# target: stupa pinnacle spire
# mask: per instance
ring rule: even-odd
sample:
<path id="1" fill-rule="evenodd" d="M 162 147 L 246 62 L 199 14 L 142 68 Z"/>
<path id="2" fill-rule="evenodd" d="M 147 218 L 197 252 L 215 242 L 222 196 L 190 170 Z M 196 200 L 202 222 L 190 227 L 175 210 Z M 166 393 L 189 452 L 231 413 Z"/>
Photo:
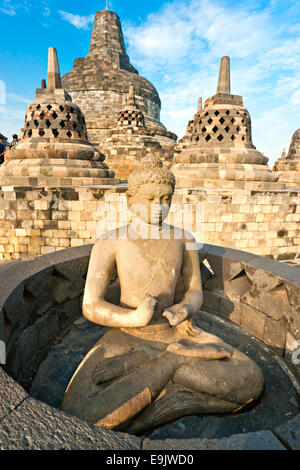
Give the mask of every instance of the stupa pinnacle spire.
<path id="1" fill-rule="evenodd" d="M 48 67 L 47 84 L 47 88 L 50 89 L 62 88 L 60 73 L 58 61 L 57 52 L 55 48 L 51 46 L 48 50 Z"/>
<path id="2" fill-rule="evenodd" d="M 230 58 L 227 56 L 223 56 L 221 59 L 219 73 L 218 85 L 217 89 L 217 93 L 228 94 L 230 94 Z"/>
<path id="3" fill-rule="evenodd" d="M 127 103 L 129 106 L 136 107 L 135 98 L 134 88 L 132 83 L 130 83 L 128 97 L 128 103 Z"/>

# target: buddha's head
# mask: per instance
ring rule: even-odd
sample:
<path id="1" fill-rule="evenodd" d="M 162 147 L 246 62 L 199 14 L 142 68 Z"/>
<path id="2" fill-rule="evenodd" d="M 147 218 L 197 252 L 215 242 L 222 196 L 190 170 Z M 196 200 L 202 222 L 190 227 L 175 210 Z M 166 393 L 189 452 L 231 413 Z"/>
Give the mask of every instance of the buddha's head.
<path id="1" fill-rule="evenodd" d="M 153 154 L 149 154 L 140 161 L 140 167 L 129 174 L 128 183 L 127 199 L 128 205 L 132 212 L 144 222 L 148 224 L 157 225 L 161 225 L 163 221 L 168 215 L 170 208 L 173 194 L 175 187 L 175 177 L 171 171 L 163 167 L 162 161 Z"/>

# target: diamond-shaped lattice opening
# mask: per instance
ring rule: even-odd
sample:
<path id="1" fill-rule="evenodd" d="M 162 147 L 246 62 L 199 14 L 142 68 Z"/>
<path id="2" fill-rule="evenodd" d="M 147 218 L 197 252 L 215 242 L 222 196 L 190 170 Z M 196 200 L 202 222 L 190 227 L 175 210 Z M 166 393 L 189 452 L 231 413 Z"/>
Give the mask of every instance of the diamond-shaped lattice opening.
<path id="1" fill-rule="evenodd" d="M 74 122 L 72 126 L 74 129 L 77 129 L 77 124 Z"/>
<path id="2" fill-rule="evenodd" d="M 208 269 L 211 275 L 212 276 L 216 275 L 215 274 L 210 264 L 206 258 L 203 262 L 204 266 Z"/>
<path id="3" fill-rule="evenodd" d="M 28 121 L 26 124 L 26 127 L 29 127 L 30 123 Z"/>
<path id="4" fill-rule="evenodd" d="M 238 111 L 235 113 L 238 115 L 241 113 Z"/>
<path id="5" fill-rule="evenodd" d="M 44 119 L 45 114 L 43 110 L 40 114 L 40 119 Z"/>
<path id="6" fill-rule="evenodd" d="M 234 123 L 235 121 L 234 117 L 233 119 L 232 117 L 231 122 Z"/>
<path id="7" fill-rule="evenodd" d="M 52 108 L 53 107 L 49 104 L 47 107 L 48 110 L 51 110 Z"/>
<path id="8" fill-rule="evenodd" d="M 69 121 L 71 119 L 71 115 L 68 113 L 66 116 L 66 117 Z"/>
<path id="9" fill-rule="evenodd" d="M 205 138 L 206 141 L 208 142 L 211 138 L 210 134 L 209 136 L 208 134 Z"/>
<path id="10" fill-rule="evenodd" d="M 242 135 L 242 141 L 246 140 L 245 139 L 244 135 L 243 137 Z"/>
<path id="11" fill-rule="evenodd" d="M 68 130 L 67 135 L 69 138 L 72 136 L 72 133 L 69 131 Z"/>
<path id="12" fill-rule="evenodd" d="M 228 116 L 230 113 L 230 111 L 228 110 L 226 110 L 225 114 Z"/>
<path id="13" fill-rule="evenodd" d="M 55 120 L 58 116 L 57 113 L 55 111 L 52 113 L 52 116 Z"/>
<path id="14" fill-rule="evenodd" d="M 46 132 L 42 129 L 39 130 L 39 134 L 42 138 L 43 137 L 45 133 Z"/>
<path id="15" fill-rule="evenodd" d="M 245 130 L 246 134 L 248 131 L 247 127 Z"/>
<path id="16" fill-rule="evenodd" d="M 242 271 L 235 276 L 229 281 L 231 287 L 240 296 L 251 290 L 252 287 L 252 283 L 248 277 L 244 269 Z"/>
<path id="17" fill-rule="evenodd" d="M 219 111 L 215 111 L 214 113 L 216 117 L 217 116 L 220 114 Z"/>
<path id="18" fill-rule="evenodd" d="M 61 112 L 64 111 L 64 107 L 61 105 L 60 104 L 59 109 Z"/>
<path id="19" fill-rule="evenodd" d="M 225 121 L 225 120 L 222 116 L 219 120 L 219 121 L 222 125 Z"/>
<path id="20" fill-rule="evenodd" d="M 238 132 L 240 131 L 240 127 L 238 125 L 236 128 L 237 133 Z"/>
<path id="21" fill-rule="evenodd" d="M 213 121 L 213 119 L 211 118 L 210 119 L 209 117 L 208 122 L 210 125 Z"/>
<path id="22" fill-rule="evenodd" d="M 72 106 L 70 109 L 71 114 L 72 113 L 74 113 L 74 108 Z"/>
<path id="23" fill-rule="evenodd" d="M 214 126 L 212 130 L 215 134 L 218 130 L 218 127 L 216 126 Z"/>
<path id="24" fill-rule="evenodd" d="M 39 124 L 40 123 L 36 120 L 34 120 L 34 124 L 37 128 Z"/>
<path id="25" fill-rule="evenodd" d="M 35 116 L 34 110 L 31 114 L 31 118 L 33 118 L 34 114 Z"/>
<path id="26" fill-rule="evenodd" d="M 229 126 L 226 126 L 225 129 L 226 132 L 228 133 L 230 129 Z"/>
<path id="27" fill-rule="evenodd" d="M 45 123 L 48 129 L 51 125 L 51 122 L 48 118 L 45 122 Z"/>
<path id="28" fill-rule="evenodd" d="M 220 135 L 216 138 L 221 142 L 224 138 L 222 134 L 221 134 L 218 134 Z"/>
<path id="29" fill-rule="evenodd" d="M 207 132 L 205 131 L 207 130 L 204 126 L 201 131 L 203 132 Z"/>
<path id="30" fill-rule="evenodd" d="M 199 136 L 196 136 L 195 138 L 195 142 L 196 140 L 198 143 L 199 139 Z"/>
<path id="31" fill-rule="evenodd" d="M 36 108 L 38 111 L 41 107 L 41 105 L 39 103 Z"/>
<path id="32" fill-rule="evenodd" d="M 235 140 L 235 136 L 233 135 L 231 136 L 231 140 L 235 141 L 233 140 Z"/>
<path id="33" fill-rule="evenodd" d="M 204 115 L 204 116 L 208 116 L 209 114 L 207 111 Z"/>
<path id="34" fill-rule="evenodd" d="M 202 120 L 200 118 L 199 123 L 200 124 L 202 124 Z"/>
<path id="35" fill-rule="evenodd" d="M 28 136 L 31 137 L 32 136 L 32 132 L 31 128 L 28 132 Z"/>
<path id="36" fill-rule="evenodd" d="M 59 133 L 57 129 L 52 129 L 52 134 L 53 132 L 54 137 L 58 137 Z"/>
<path id="37" fill-rule="evenodd" d="M 61 128 L 64 128 L 65 126 L 65 122 L 64 121 L 60 121 L 59 125 L 60 125 Z"/>
<path id="38" fill-rule="evenodd" d="M 243 119 L 241 121 L 244 125 L 245 120 Z"/>

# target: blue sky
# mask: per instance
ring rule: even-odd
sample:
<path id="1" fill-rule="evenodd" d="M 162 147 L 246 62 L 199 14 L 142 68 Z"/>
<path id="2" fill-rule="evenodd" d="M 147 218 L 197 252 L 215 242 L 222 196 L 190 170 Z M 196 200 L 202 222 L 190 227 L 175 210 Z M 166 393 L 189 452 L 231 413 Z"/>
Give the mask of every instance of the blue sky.
<path id="1" fill-rule="evenodd" d="M 134 66 L 155 85 L 160 94 L 162 104 L 161 121 L 181 138 L 188 122 L 195 112 L 199 95 L 205 99 L 216 92 L 220 56 L 229 55 L 231 59 L 231 93 L 243 95 L 245 106 L 251 114 L 254 145 L 268 156 L 272 165 L 284 147 L 288 148 L 293 132 L 300 127 L 300 0 L 230 1 L 209 0 L 139 1 L 111 0 L 109 5 L 121 18 L 128 53 Z M 48 47 L 53 46 L 58 50 L 61 74 L 71 71 L 74 58 L 87 55 L 95 11 L 105 9 L 105 0 L 83 2 L 78 0 L 0 0 L 1 38 L 0 62 L 0 132 L 9 137 L 23 126 L 25 112 L 27 105 L 34 97 L 35 88 L 39 87 L 41 78 L 46 78 L 47 56 Z"/>

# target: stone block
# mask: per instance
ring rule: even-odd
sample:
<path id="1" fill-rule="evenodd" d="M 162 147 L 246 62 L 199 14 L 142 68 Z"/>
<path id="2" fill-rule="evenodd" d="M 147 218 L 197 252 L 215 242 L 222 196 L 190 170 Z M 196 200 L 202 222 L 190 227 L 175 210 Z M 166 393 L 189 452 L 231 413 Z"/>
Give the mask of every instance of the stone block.
<path id="1" fill-rule="evenodd" d="M 52 341 L 59 332 L 60 326 L 58 313 L 53 308 L 51 310 L 36 321 L 35 325 L 37 333 L 38 343 L 39 349 L 45 346 Z"/>
<path id="2" fill-rule="evenodd" d="M 300 413 L 297 416 L 283 424 L 282 424 L 275 428 L 274 433 L 286 448 L 292 450 L 300 450 Z"/>
<path id="3" fill-rule="evenodd" d="M 174 439 L 156 440 L 144 439 L 142 443 L 142 450 L 172 450 L 176 451 L 185 450 L 287 450 L 272 432 L 267 430 L 264 430 L 251 433 L 239 434 L 227 438 L 217 439 Z"/>
<path id="4" fill-rule="evenodd" d="M 277 321 L 275 321 L 270 318 L 266 318 L 265 321 L 265 326 L 263 336 L 263 342 L 273 347 L 281 349 L 283 351 L 285 347 L 286 341 L 286 335 L 287 333 L 285 328 L 280 325 Z"/>
<path id="5" fill-rule="evenodd" d="M 241 309 L 241 327 L 251 334 L 258 338 L 262 340 L 264 335 L 265 323 L 266 318 L 264 314 L 253 308 L 243 303 L 242 302 Z"/>

